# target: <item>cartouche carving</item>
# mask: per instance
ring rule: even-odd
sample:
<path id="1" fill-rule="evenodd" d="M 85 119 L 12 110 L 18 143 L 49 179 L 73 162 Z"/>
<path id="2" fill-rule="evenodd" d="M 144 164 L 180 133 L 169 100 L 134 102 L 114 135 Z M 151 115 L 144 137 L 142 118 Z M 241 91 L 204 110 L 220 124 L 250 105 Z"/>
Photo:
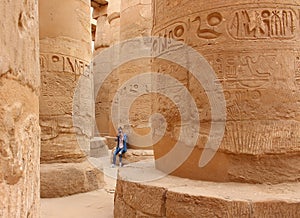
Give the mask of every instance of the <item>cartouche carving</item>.
<path id="1" fill-rule="evenodd" d="M 294 11 L 290 9 L 268 8 L 257 8 L 253 9 L 246 9 L 235 11 L 233 16 L 228 26 L 228 30 L 231 36 L 236 39 L 251 39 L 291 39 L 295 37 L 296 29 L 296 16 Z"/>

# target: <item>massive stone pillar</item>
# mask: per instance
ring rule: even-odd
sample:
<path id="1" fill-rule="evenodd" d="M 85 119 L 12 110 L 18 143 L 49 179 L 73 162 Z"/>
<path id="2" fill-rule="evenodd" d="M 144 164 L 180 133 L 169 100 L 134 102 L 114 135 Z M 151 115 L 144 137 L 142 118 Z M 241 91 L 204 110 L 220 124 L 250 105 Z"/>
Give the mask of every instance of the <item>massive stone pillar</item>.
<path id="1" fill-rule="evenodd" d="M 93 19 L 96 19 L 97 21 L 94 49 L 95 49 L 94 54 L 95 55 L 100 51 L 110 46 L 111 37 L 110 36 L 110 27 L 107 16 L 107 9 L 108 5 L 101 5 L 96 8 L 94 8 L 93 13 Z"/>
<path id="2" fill-rule="evenodd" d="M 0 134 L 0 217 L 39 217 L 39 177 L 40 139 L 39 116 L 39 99 L 38 99 L 40 83 L 38 37 L 38 24 L 37 1 L 30 0 L 25 3 L 22 1 L 5 1 L 1 3 L 0 8 L 1 19 L 0 22 L 1 29 L 0 34 Z"/>
<path id="3" fill-rule="evenodd" d="M 108 4 L 94 9 L 93 17 L 97 20 L 97 24 L 96 39 L 95 44 L 94 59 L 102 51 L 119 42 L 120 40 L 120 10 L 121 0 L 115 0 L 113 1 L 108 1 Z M 117 71 L 110 73 L 110 75 L 103 84 L 99 84 L 99 81 L 95 81 L 95 87 L 101 87 L 100 92 L 95 93 L 96 97 L 95 107 L 96 113 L 95 112 L 97 128 L 96 132 L 102 136 L 115 136 L 115 131 L 111 121 L 111 108 L 112 100 L 115 94 L 118 87 L 118 80 Z M 118 56 L 118 51 L 112 59 L 117 60 Z"/>
<path id="4" fill-rule="evenodd" d="M 120 35 L 121 40 L 124 40 L 136 37 L 149 36 L 151 35 L 152 25 L 152 11 L 151 4 L 152 0 L 141 0 L 137 1 L 127 0 L 121 0 L 121 12 L 120 16 L 121 16 L 120 24 L 121 32 L 121 37 Z"/>
<path id="5" fill-rule="evenodd" d="M 151 1 L 137 1 L 120 0 L 116 1 L 108 1 L 107 8 L 102 7 L 102 15 L 100 9 L 95 11 L 95 15 L 99 15 L 98 20 L 95 46 L 96 50 L 94 54 L 97 55 L 103 48 L 107 48 L 107 43 L 111 46 L 125 40 L 137 37 L 150 36 L 152 24 Z M 118 90 L 129 78 L 142 72 L 150 71 L 149 60 L 145 60 L 140 62 L 129 63 L 113 71 L 102 85 L 98 93 L 94 93 L 97 95 L 96 102 L 96 120 L 98 129 L 101 135 L 115 135 L 115 128 L 112 123 L 112 116 L 117 117 L 117 120 L 121 120 L 123 115 L 125 108 L 121 109 L 116 113 L 112 114 L 111 109 L 113 102 L 113 100 Z M 148 122 L 149 115 L 151 111 L 151 107 L 149 102 L 146 102 L 150 99 L 141 98 L 132 106 L 132 111 L 136 113 L 132 118 L 131 126 L 135 127 L 135 131 L 141 134 L 147 133 L 149 129 Z M 112 62 L 118 62 L 120 51 L 116 51 Z M 120 125 L 124 127 L 127 123 L 118 122 L 114 125 Z M 98 87 L 97 81 L 95 81 L 95 87 Z M 108 25 L 109 24 L 109 33 L 108 35 Z M 103 13 L 104 9 L 106 13 Z"/>
<path id="6" fill-rule="evenodd" d="M 41 173 L 41 193 L 43 197 L 54 197 L 92 190 L 98 188 L 101 177 L 98 171 L 90 167 L 84 162 L 89 154 L 89 143 L 92 133 L 93 125 L 92 121 L 94 104 L 93 97 L 93 82 L 92 75 L 88 70 L 91 58 L 91 43 L 90 0 L 68 0 L 64 1 L 56 0 L 52 1 L 42 0 L 39 2 L 40 28 L 40 58 L 42 86 L 40 100 L 40 123 L 42 130 L 42 136 L 41 159 L 42 166 Z M 80 76 L 85 82 L 80 83 L 80 94 L 73 109 L 73 98 Z M 81 121 L 79 126 L 74 126 L 72 118 L 74 114 L 80 116 Z"/>
<path id="7" fill-rule="evenodd" d="M 154 35 L 170 38 L 186 43 L 194 48 L 207 59 L 214 71 L 225 95 L 227 112 L 224 138 L 214 158 L 203 168 L 198 167 L 200 156 L 207 155 L 208 148 L 203 148 L 212 127 L 211 108 L 206 96 L 212 90 L 205 90 L 192 75 L 188 74 L 187 88 L 196 101 L 201 122 L 198 142 L 190 157 L 172 174 L 177 176 L 198 179 L 218 181 L 232 181 L 254 183 L 277 183 L 289 181 L 299 181 L 300 175 L 300 133 L 299 80 L 300 28 L 299 24 L 300 16 L 300 4 L 295 1 L 287 0 L 275 3 L 270 0 L 262 2 L 256 0 L 226 1 L 176 1 L 154 0 Z M 155 147 L 156 158 L 161 157 L 170 151 L 173 141 L 176 141 L 176 127 L 169 131 L 168 142 Z M 158 169 L 164 169 L 163 165 L 157 165 Z M 173 46 L 166 44 L 160 47 L 167 46 Z"/>
<path id="8" fill-rule="evenodd" d="M 100 92 L 96 93 L 95 108 L 96 128 L 95 132 L 97 136 L 102 135 L 100 136 L 105 136 L 109 135 L 109 128 L 110 112 L 109 108 L 111 103 L 110 91 L 114 85 L 111 80 L 104 83 Z M 95 39 L 95 49 L 93 54 L 94 58 L 105 49 L 108 49 L 111 43 L 112 36 L 111 35 L 110 26 L 108 18 L 108 5 L 101 5 L 93 9 L 93 18 L 97 20 L 96 34 Z M 98 85 L 98 81 L 95 80 L 95 87 L 99 86 Z"/>
<path id="9" fill-rule="evenodd" d="M 137 134 L 141 136 L 148 134 L 150 129 L 149 118 L 151 114 L 151 95 L 143 95 L 139 97 L 130 105 L 125 106 L 124 102 L 128 101 L 128 96 L 139 93 L 141 89 L 143 89 L 145 84 L 134 84 L 128 83 L 129 80 L 141 74 L 146 73 L 151 71 L 150 59 L 141 59 L 139 60 L 131 60 L 123 65 L 118 70 L 118 74 L 119 82 L 118 80 L 119 92 L 121 93 L 118 105 L 118 114 L 115 114 L 115 120 L 118 120 L 118 125 L 125 127 L 126 131 L 129 136 L 129 144 L 133 147 L 140 147 L 138 143 L 135 142 L 135 136 L 132 135 L 133 131 Z M 152 23 L 152 15 L 151 0 L 147 1 L 139 1 L 121 0 L 120 17 L 120 41 L 124 42 L 124 41 L 136 38 L 144 37 L 148 37 L 151 35 Z M 129 110 L 130 123 L 124 123 L 124 118 Z M 121 55 L 126 55 L 126 53 L 132 51 L 120 51 Z"/>
<path id="10" fill-rule="evenodd" d="M 164 116 L 167 126 L 164 135 L 158 126 L 152 126 L 163 139 L 153 146 L 157 171 L 142 163 L 137 167 L 133 165 L 119 170 L 115 199 L 114 217 L 295 217 L 299 217 L 300 202 L 298 197 L 300 185 L 300 122 L 299 118 L 300 112 L 299 66 L 300 38 L 300 3 L 292 0 L 276 1 L 267 0 L 262 3 L 258 0 L 223 1 L 185 0 L 153 0 L 154 14 L 153 36 L 164 36 L 163 40 L 153 40 L 152 51 L 159 58 L 153 58 L 152 71 L 157 72 L 157 79 L 150 81 L 157 94 L 153 99 L 151 114 L 157 112 Z M 144 81 L 140 79 L 136 91 Z M 186 43 L 190 48 L 185 47 L 182 43 Z M 127 77 L 121 75 L 120 80 Z"/>
<path id="11" fill-rule="evenodd" d="M 112 45 L 119 42 L 120 40 L 120 16 L 121 4 L 121 0 L 115 0 L 109 1 L 109 2 L 107 10 L 107 15 L 108 21 L 110 25 L 111 41 L 111 45 Z"/>

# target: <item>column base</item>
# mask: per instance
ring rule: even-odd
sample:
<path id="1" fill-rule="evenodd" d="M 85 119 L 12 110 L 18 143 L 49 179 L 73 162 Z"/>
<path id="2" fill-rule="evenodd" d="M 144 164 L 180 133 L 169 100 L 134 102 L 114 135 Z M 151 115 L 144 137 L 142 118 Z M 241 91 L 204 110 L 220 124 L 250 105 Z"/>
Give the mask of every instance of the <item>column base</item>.
<path id="1" fill-rule="evenodd" d="M 89 164 L 87 161 L 79 163 L 69 163 L 41 164 L 41 169 L 40 173 L 41 179 L 41 198 L 53 198 L 66 196 L 96 190 L 104 186 L 104 180 L 103 173 Z"/>
<path id="2" fill-rule="evenodd" d="M 135 173 L 141 173 L 141 168 L 128 166 L 119 169 L 119 173 L 115 197 L 114 217 L 197 217 L 296 217 L 300 217 L 300 183 L 284 183 L 273 185 L 265 184 L 227 183 L 209 182 L 199 181 L 169 176 L 149 182 L 128 181 L 129 176 Z M 152 175 L 155 169 L 144 169 L 146 174 L 148 170 Z"/>

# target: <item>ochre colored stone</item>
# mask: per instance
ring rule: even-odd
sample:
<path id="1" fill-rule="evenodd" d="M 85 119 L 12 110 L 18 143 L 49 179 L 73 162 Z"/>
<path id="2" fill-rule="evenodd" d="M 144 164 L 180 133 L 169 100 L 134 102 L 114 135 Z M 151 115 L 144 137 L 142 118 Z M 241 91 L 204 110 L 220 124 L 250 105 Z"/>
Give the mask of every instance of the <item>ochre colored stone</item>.
<path id="1" fill-rule="evenodd" d="M 120 206 L 116 208 L 115 206 L 114 211 L 114 217 L 121 217 L 119 218 L 124 217 L 136 217 L 136 211 L 134 210 L 129 206 L 121 199 L 117 196 L 115 198 L 115 204 L 119 205 Z"/>
<path id="2" fill-rule="evenodd" d="M 153 154 L 153 150 L 132 149 L 128 149 L 126 153 L 122 155 L 122 162 L 125 166 L 126 165 L 130 163 L 137 162 L 144 160 L 153 160 L 154 158 Z M 111 152 L 111 163 L 115 149 L 112 149 Z M 119 163 L 119 157 L 117 156 L 116 161 L 117 166 Z"/>
<path id="3" fill-rule="evenodd" d="M 68 0 L 64 1 L 54 0 L 53 1 L 41 0 L 39 3 L 40 27 L 40 54 L 41 76 L 42 83 L 40 99 L 40 124 L 42 132 L 41 137 L 42 141 L 41 146 L 41 162 L 43 165 L 41 172 L 41 197 L 57 197 L 94 190 L 100 187 L 100 184 L 103 180 L 103 174 L 90 166 L 86 169 L 87 165 L 84 161 L 90 153 L 90 140 L 93 134 L 94 128 L 93 118 L 95 113 L 94 109 L 93 88 L 93 75 L 90 71 L 90 63 L 92 55 L 91 44 L 91 27 L 90 6 L 91 2 L 88 0 Z M 77 122 L 74 122 L 75 114 Z"/>
<path id="4" fill-rule="evenodd" d="M 139 1 L 126 0 L 122 0 L 121 6 L 120 21 L 120 28 L 121 40 L 131 39 L 132 38 L 145 36 L 149 36 L 151 35 L 152 25 L 152 13 L 151 4 L 150 0 L 149 2 L 142 3 Z"/>
<path id="5" fill-rule="evenodd" d="M 109 136 L 106 136 L 105 139 L 107 140 L 107 144 L 109 149 L 114 149 L 116 147 L 117 143 L 116 138 L 118 137 L 114 136 L 116 137 Z"/>
<path id="6" fill-rule="evenodd" d="M 107 18 L 110 25 L 110 30 L 111 46 L 125 40 L 137 37 L 146 36 L 150 36 L 152 25 L 151 1 L 124 1 L 118 0 L 109 3 L 107 7 Z M 124 82 L 131 78 L 133 75 L 137 75 L 141 73 L 150 72 L 150 60 L 146 60 L 141 62 L 127 63 L 114 71 L 106 80 L 101 89 L 96 95 L 96 120 L 99 133 L 103 136 L 111 136 L 115 135 L 115 129 L 112 125 L 113 116 L 119 116 L 118 119 L 120 122 L 116 124 L 124 127 L 127 124 L 120 121 L 124 116 L 123 112 L 124 108 L 121 104 L 118 107 L 118 114 L 111 114 L 111 106 L 117 89 L 120 89 Z M 138 99 L 134 107 L 130 109 L 132 116 L 130 117 L 132 121 L 131 126 L 137 133 L 149 131 L 149 116 L 151 113 L 151 101 Z M 108 36 L 108 34 L 102 32 L 107 32 L 106 28 L 102 28 L 105 18 L 98 17 L 98 21 L 103 23 L 99 27 L 99 39 L 101 39 L 101 33 Z M 100 47 L 97 45 L 104 44 L 108 40 L 104 39 L 96 43 L 96 52 Z M 117 63 L 119 52 L 116 52 L 116 54 L 113 58 Z M 130 92 L 135 92 L 135 90 L 129 90 L 131 87 L 124 87 Z M 95 81 L 95 87 L 97 87 L 97 81 Z M 116 83 L 113 82 L 111 81 L 116 79 Z M 130 145 L 134 147 L 134 143 Z M 130 136 L 129 138 L 129 145 L 130 143 Z"/>
<path id="7" fill-rule="evenodd" d="M 108 22 L 107 14 L 99 17 L 98 16 L 97 23 L 96 33 L 95 40 L 95 50 L 97 50 L 100 48 L 108 48 L 111 42 L 110 26 Z"/>
<path id="8" fill-rule="evenodd" d="M 97 158 L 99 157 L 103 157 L 108 155 L 108 151 L 107 142 L 106 138 L 102 137 L 93 137 L 95 138 L 91 139 L 90 146 L 90 155 L 88 156 Z"/>
<path id="9" fill-rule="evenodd" d="M 207 96 L 213 94 L 212 90 L 205 90 L 192 74 L 183 69 L 170 68 L 164 73 L 172 76 L 180 74 L 187 79 L 184 84 L 193 98 L 199 110 L 200 124 L 199 139 L 192 153 L 180 167 L 173 171 L 173 175 L 195 179 L 218 181 L 236 181 L 254 183 L 278 183 L 288 181 L 299 181 L 300 153 L 300 136 L 299 83 L 300 79 L 299 68 L 300 40 L 299 13 L 300 5 L 292 0 L 287 0 L 279 3 L 270 0 L 262 2 L 256 0 L 252 1 L 243 0 L 238 2 L 234 1 L 175 1 L 153 0 L 153 35 L 170 38 L 185 43 L 198 51 L 211 65 L 222 88 L 226 103 L 226 113 L 225 134 L 217 153 L 211 161 L 203 168 L 199 168 L 199 160 L 201 155 L 206 155 L 209 150 L 204 147 L 211 129 L 211 106 Z M 175 113 L 176 105 L 166 106 L 168 101 L 163 99 L 155 103 L 160 111 L 168 106 L 168 113 L 172 118 L 163 141 L 154 146 L 154 152 L 157 159 L 168 153 L 177 141 L 178 131 L 184 124 L 180 119 L 180 115 Z M 180 94 L 181 89 L 171 94 L 179 100 L 178 104 L 184 105 L 189 109 L 189 103 Z M 156 61 L 154 68 L 162 69 L 163 61 Z M 160 45 L 160 49 L 173 48 L 172 44 Z M 164 170 L 164 164 L 157 164 L 158 169 Z M 187 120 L 186 125 L 192 125 Z"/>
<path id="10" fill-rule="evenodd" d="M 25 2 L 21 1 L 5 1 L 1 2 L 0 9 L 1 18 L 0 23 L 1 28 L 0 39 L 0 147 L 0 217 L 23 217 L 36 218 L 40 217 L 40 191 L 39 184 L 40 176 L 39 171 L 40 149 L 39 105 L 39 94 L 40 82 L 39 61 L 37 1 L 29 0 Z"/>
<path id="11" fill-rule="evenodd" d="M 300 183 L 284 183 L 275 185 L 267 184 L 224 183 L 199 181 L 171 176 L 166 176 L 162 178 L 147 182 L 128 181 L 128 175 L 134 174 L 138 175 L 139 169 L 128 166 L 119 170 L 116 192 L 115 193 L 115 217 L 122 217 L 121 211 L 126 208 L 130 208 L 131 214 L 140 215 L 143 217 L 182 217 L 290 217 L 295 218 L 299 217 L 300 201 L 299 197 L 300 187 Z M 156 174 L 152 168 L 144 169 L 143 174 Z M 161 173 L 156 171 L 157 175 Z"/>
<path id="12" fill-rule="evenodd" d="M 109 49 L 109 45 L 110 46 L 119 42 L 120 40 L 120 8 L 121 0 L 111 2 L 106 6 L 101 6 L 100 8 L 96 8 L 97 11 L 102 11 L 102 16 L 97 17 L 97 21 L 98 25 L 97 28 L 95 46 L 95 50 L 93 54 L 94 58 L 105 49 Z M 110 109 L 113 97 L 116 92 L 115 91 L 118 86 L 118 77 L 116 76 L 116 72 L 112 72 L 111 74 L 101 86 L 101 88 L 96 94 L 95 92 L 96 98 L 95 107 L 96 129 L 95 133 L 102 136 L 114 136 L 115 132 L 114 128 L 111 123 L 112 118 L 111 117 Z M 98 81 L 95 80 L 95 88 L 99 87 Z M 117 54 L 113 58 L 117 60 Z"/>
<path id="13" fill-rule="evenodd" d="M 127 182 L 124 183 L 122 195 L 124 202 L 133 208 L 142 212 L 149 214 L 158 216 L 162 216 L 164 212 L 163 203 L 165 198 L 166 190 L 162 188 L 151 188 L 150 186 L 146 186 L 139 184 Z"/>
<path id="14" fill-rule="evenodd" d="M 66 196 L 74 194 L 96 190 L 103 187 L 103 173 L 89 164 L 88 162 L 76 163 L 52 164 L 41 164 L 41 198 L 54 198 Z"/>
<path id="15" fill-rule="evenodd" d="M 42 162 L 74 162 L 74 159 L 80 159 L 84 158 L 86 154 L 79 149 L 89 150 L 89 139 L 92 133 L 91 117 L 93 112 L 92 77 L 89 71 L 89 66 L 91 58 L 90 8 L 90 1 L 87 0 L 83 1 L 71 0 L 63 1 L 43 1 L 39 2 L 40 26 L 40 53 L 42 86 L 40 100 L 40 121 L 42 129 L 42 143 L 41 150 Z M 86 80 L 85 84 L 79 84 L 86 87 L 81 87 L 80 102 L 75 98 L 76 104 L 81 103 L 74 108 L 74 114 L 84 110 L 86 116 L 82 116 L 81 126 L 74 128 L 72 116 L 73 104 L 75 90 L 78 85 L 78 81 L 80 76 Z M 76 133 L 80 132 L 81 142 L 80 148 L 77 142 Z"/>

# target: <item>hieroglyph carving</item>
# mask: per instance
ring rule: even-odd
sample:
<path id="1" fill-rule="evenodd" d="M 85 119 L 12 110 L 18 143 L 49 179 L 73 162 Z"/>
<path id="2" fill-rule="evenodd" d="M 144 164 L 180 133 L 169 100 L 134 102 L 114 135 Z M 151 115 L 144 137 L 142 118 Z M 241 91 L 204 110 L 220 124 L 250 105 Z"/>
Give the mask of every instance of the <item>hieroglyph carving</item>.
<path id="1" fill-rule="evenodd" d="M 269 83 L 271 75 L 275 72 L 275 70 L 277 59 L 277 54 L 245 54 L 241 55 L 231 54 L 216 54 L 214 55 L 208 55 L 207 58 L 214 68 L 217 74 L 219 79 L 222 83 L 226 89 L 235 88 L 260 88 L 265 87 Z"/>
<path id="2" fill-rule="evenodd" d="M 166 41 L 160 40 L 160 44 L 154 44 L 153 51 L 161 53 L 162 52 L 173 47 L 178 47 L 174 40 L 181 41 L 189 44 L 189 39 L 194 39 L 202 40 L 215 39 L 221 36 L 222 32 L 219 31 L 219 27 L 223 24 L 223 17 L 221 13 L 217 12 L 198 12 L 186 18 L 180 18 L 176 21 L 174 21 L 166 26 L 158 29 L 154 31 L 154 35 L 157 36 L 166 38 Z M 173 40 L 167 40 L 169 39 L 175 39 Z"/>
<path id="3" fill-rule="evenodd" d="M 153 34 L 156 36 L 165 37 L 165 41 L 161 40 L 159 45 L 154 44 L 154 51 L 158 51 L 160 53 L 167 49 L 178 46 L 175 44 L 170 44 L 171 40 L 166 39 L 172 39 L 185 42 L 187 44 L 193 44 L 200 40 L 204 41 L 207 40 L 217 39 L 223 35 L 228 36 L 236 40 L 247 40 L 284 39 L 292 39 L 296 37 L 296 33 L 299 28 L 297 24 L 298 22 L 297 14 L 294 10 L 286 8 L 251 8 L 249 9 L 233 9 L 232 13 L 224 12 L 223 8 L 218 11 L 202 11 L 196 12 L 188 16 L 175 19 L 163 26 L 158 26 L 154 28 Z"/>
<path id="4" fill-rule="evenodd" d="M 256 54 L 252 53 L 244 54 L 225 53 L 221 54 L 208 55 L 207 58 L 215 70 L 218 77 L 218 81 L 223 85 L 226 102 L 228 119 L 239 119 L 246 116 L 248 114 L 250 117 L 250 104 L 241 104 L 238 102 L 245 102 L 246 100 L 250 100 L 252 105 L 257 106 L 258 103 L 261 97 L 261 93 L 270 87 L 272 75 L 276 74 L 278 67 L 276 67 L 278 62 L 278 56 L 274 53 Z"/>
<path id="5" fill-rule="evenodd" d="M 300 86 L 300 56 L 297 56 L 295 59 L 295 82 L 297 86 Z"/>
<path id="6" fill-rule="evenodd" d="M 40 62 L 41 72 L 49 71 L 52 72 L 65 72 L 74 73 L 77 75 L 83 75 L 88 76 L 89 72 L 89 63 L 85 61 L 78 58 L 66 55 L 59 54 L 45 53 L 41 53 L 40 56 Z"/>
<path id="7" fill-rule="evenodd" d="M 248 9 L 235 11 L 233 16 L 231 20 L 228 25 L 228 31 L 234 39 L 266 39 L 270 38 L 277 39 L 291 39 L 295 37 L 296 23 L 296 15 L 294 11 L 289 9 L 282 9 L 276 8 L 272 9 L 266 8 L 256 8 L 254 9 Z"/>
<path id="8" fill-rule="evenodd" d="M 28 165 L 33 163 L 31 161 L 36 159 L 39 152 L 39 138 L 40 130 L 38 127 L 38 118 L 32 114 L 27 116 L 26 119 L 22 119 L 23 111 L 23 106 L 19 101 L 12 105 L 7 105 L 3 107 L 0 107 L 0 111 L 3 115 L 3 117 L 0 116 L 4 123 L 0 127 L 0 163 L 2 167 L 0 169 L 0 184 L 4 180 L 7 184 L 12 185 L 17 184 L 24 174 L 24 171 L 29 171 L 33 169 Z"/>

